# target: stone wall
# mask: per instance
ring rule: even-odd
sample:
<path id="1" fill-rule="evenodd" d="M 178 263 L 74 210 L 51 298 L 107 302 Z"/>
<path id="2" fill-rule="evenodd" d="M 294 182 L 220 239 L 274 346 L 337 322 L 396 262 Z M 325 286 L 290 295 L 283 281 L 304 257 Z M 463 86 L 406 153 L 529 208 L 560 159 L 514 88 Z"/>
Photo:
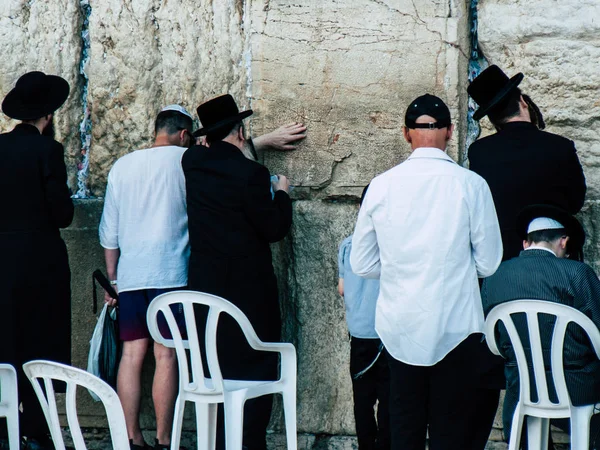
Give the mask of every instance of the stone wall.
<path id="1" fill-rule="evenodd" d="M 285 336 L 297 346 L 299 358 L 298 425 L 302 433 L 346 435 L 354 433 L 348 365 L 348 343 L 342 301 L 335 291 L 337 244 L 352 231 L 359 193 L 372 177 L 402 161 L 410 150 L 401 137 L 402 116 L 408 102 L 426 91 L 440 96 L 448 102 L 458 128 L 449 153 L 462 164 L 465 143 L 467 66 L 469 43 L 468 0 L 304 0 L 298 3 L 285 0 L 55 0 L 3 0 L 0 4 L 0 45 L 6 50 L 0 82 L 0 98 L 4 96 L 23 72 L 34 69 L 60 74 L 71 83 L 72 94 L 57 116 L 58 137 L 65 145 L 70 187 L 81 196 L 103 197 L 108 170 L 119 156 L 151 143 L 154 117 L 164 104 L 181 103 L 191 111 L 204 100 L 229 91 L 242 107 L 255 110 L 248 127 L 255 136 L 290 120 L 308 124 L 309 136 L 296 152 L 264 154 L 264 163 L 275 173 L 288 174 L 294 185 L 294 226 L 288 238 L 275 246 L 275 261 L 281 286 Z M 599 7 L 595 0 L 557 3 L 549 0 L 479 0 L 479 37 L 486 57 L 511 73 L 525 71 L 524 86 L 546 114 L 549 129 L 575 139 L 589 182 L 589 196 L 582 216 L 590 238 L 587 249 L 588 260 L 600 269 L 600 237 L 595 218 L 600 194 L 595 169 L 600 151 L 600 116 L 599 77 L 593 62 L 600 56 Z M 74 364 L 85 365 L 87 345 L 95 321 L 89 311 L 91 271 L 103 264 L 96 233 L 102 202 L 88 198 L 77 202 L 77 220 L 64 234 L 72 258 L 74 299 Z M 90 401 L 81 406 L 86 426 L 98 425 L 99 410 Z M 144 405 L 144 427 L 153 428 L 150 399 Z M 1 116 L 0 129 L 9 129 L 14 123 Z M 277 431 L 280 423 L 276 413 L 272 426 Z"/>

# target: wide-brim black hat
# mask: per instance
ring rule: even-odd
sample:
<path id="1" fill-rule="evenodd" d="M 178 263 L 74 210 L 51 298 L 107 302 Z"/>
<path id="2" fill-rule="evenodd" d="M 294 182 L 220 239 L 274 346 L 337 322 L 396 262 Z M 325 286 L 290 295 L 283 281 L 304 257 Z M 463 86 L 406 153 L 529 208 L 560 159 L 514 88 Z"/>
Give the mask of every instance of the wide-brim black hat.
<path id="1" fill-rule="evenodd" d="M 47 75 L 42 72 L 34 71 L 25 74 L 18 79 L 14 88 L 7 94 L 2 103 L 2 111 L 8 116 L 14 119 L 21 120 L 32 120 L 40 118 L 52 113 L 62 106 L 68 97 L 69 93 L 69 85 L 67 81 L 61 77 L 52 75 Z"/>
<path id="2" fill-rule="evenodd" d="M 517 216 L 517 231 L 521 239 L 525 240 L 527 237 L 527 232 L 529 225 L 535 218 L 546 217 L 556 220 L 565 227 L 566 233 L 569 237 L 569 247 L 573 249 L 581 249 L 585 242 L 585 232 L 580 222 L 572 215 L 563 209 L 553 205 L 543 204 L 536 204 L 525 207 Z"/>
<path id="3" fill-rule="evenodd" d="M 236 123 L 244 119 L 253 114 L 253 110 L 248 110 L 240 112 L 234 99 L 229 93 L 210 100 L 200 105 L 197 109 L 197 113 L 200 121 L 203 127 L 192 134 L 196 137 L 202 136 L 217 130 Z"/>
<path id="4" fill-rule="evenodd" d="M 520 84 L 524 77 L 523 73 L 518 73 L 510 79 L 497 65 L 492 65 L 486 69 L 470 83 L 467 89 L 468 93 L 479 106 L 478 110 L 474 112 L 473 119 L 479 120 L 485 116 L 503 101 L 508 94 Z"/>

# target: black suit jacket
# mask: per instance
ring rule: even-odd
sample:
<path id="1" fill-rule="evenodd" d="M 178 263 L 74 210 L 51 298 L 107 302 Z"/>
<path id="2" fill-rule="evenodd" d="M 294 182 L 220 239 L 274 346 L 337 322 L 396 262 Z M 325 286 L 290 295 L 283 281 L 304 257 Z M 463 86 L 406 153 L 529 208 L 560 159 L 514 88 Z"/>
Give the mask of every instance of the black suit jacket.
<path id="1" fill-rule="evenodd" d="M 73 205 L 67 185 L 67 178 L 62 145 L 47 137 L 42 136 L 34 126 L 20 123 L 13 131 L 0 135 L 0 242 L 0 284 L 2 288 L 0 295 L 0 339 L 5 345 L 0 346 L 0 360 L 11 363 L 18 367 L 28 360 L 40 358 L 70 363 L 71 321 L 70 298 L 70 275 L 66 248 L 58 230 L 69 225 L 73 217 Z"/>
<path id="2" fill-rule="evenodd" d="M 485 279 L 482 288 L 482 300 L 486 316 L 496 305 L 518 299 L 530 299 L 545 300 L 570 306 L 584 313 L 600 328 L 600 281 L 591 267 L 581 262 L 558 258 L 551 253 L 544 250 L 526 250 L 519 257 L 503 262 L 495 274 Z M 572 324 L 567 329 L 564 354 L 565 378 L 572 402 L 576 406 L 596 403 L 600 401 L 600 363 L 585 333 L 578 327 Z M 506 360 L 507 389 L 504 408 L 504 417 L 505 425 L 509 425 L 519 396 L 518 373 L 515 355 L 506 330 L 501 325 L 498 330 L 499 348 Z M 546 366 L 550 368 L 550 342 L 554 324 L 546 315 L 539 318 L 543 352 Z M 526 317 L 517 317 L 514 322 L 527 350 L 528 348 Z"/>
<path id="3" fill-rule="evenodd" d="M 488 183 L 494 200 L 502 235 L 504 248 L 504 261 L 517 256 L 522 248 L 522 241 L 516 233 L 516 217 L 520 210 L 526 206 L 539 203 L 549 203 L 559 206 L 573 214 L 577 213 L 583 205 L 586 191 L 585 178 L 573 142 L 560 136 L 539 130 L 530 122 L 512 122 L 504 125 L 503 129 L 497 133 L 474 142 L 469 149 L 470 169 L 482 176 Z"/>
<path id="4" fill-rule="evenodd" d="M 277 191 L 272 199 L 270 188 L 270 173 L 265 167 L 244 157 L 239 149 L 227 142 L 216 142 L 209 147 L 195 146 L 186 151 L 181 159 L 186 181 L 188 220 L 191 250 L 188 282 L 191 289 L 218 295 L 232 302 L 247 315 L 260 338 L 266 341 L 279 341 L 281 325 L 277 286 L 271 259 L 270 243 L 283 239 L 289 230 L 292 222 L 292 209 L 290 197 L 283 191 Z M 253 357 L 242 352 L 248 346 L 236 325 L 224 318 L 219 322 L 219 355 L 221 368 L 225 376 L 235 377 L 244 376 L 270 377 L 275 375 L 276 358 L 272 364 L 258 364 Z M 267 372 L 253 372 L 256 367 L 270 367 Z M 201 316 L 198 325 L 202 329 Z"/>

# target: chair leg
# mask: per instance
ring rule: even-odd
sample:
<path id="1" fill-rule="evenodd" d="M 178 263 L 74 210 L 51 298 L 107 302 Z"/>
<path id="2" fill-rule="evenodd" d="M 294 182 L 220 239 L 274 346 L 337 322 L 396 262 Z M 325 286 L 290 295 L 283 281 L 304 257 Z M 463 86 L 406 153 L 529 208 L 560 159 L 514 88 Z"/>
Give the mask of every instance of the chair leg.
<path id="1" fill-rule="evenodd" d="M 225 441 L 227 450 L 242 450 L 243 432 L 243 411 L 245 400 L 243 396 L 236 393 L 226 395 L 224 403 L 225 429 Z"/>
<path id="2" fill-rule="evenodd" d="M 218 404 L 209 404 L 209 410 L 208 431 L 209 437 L 208 441 L 210 450 L 214 450 L 216 447 L 217 423 L 217 418 Z"/>
<path id="3" fill-rule="evenodd" d="M 587 405 L 585 406 L 572 408 L 571 413 L 571 450 L 586 450 L 589 448 L 590 428 L 590 422 L 594 409 L 594 405 Z"/>
<path id="4" fill-rule="evenodd" d="M 217 410 L 217 404 L 203 403 L 196 402 L 197 446 L 198 450 L 214 450 L 216 445 L 216 432 Z"/>
<path id="5" fill-rule="evenodd" d="M 171 441 L 171 450 L 179 450 L 180 446 L 181 435 L 183 418 L 185 406 L 185 402 L 180 393 L 176 400 L 174 412 L 172 432 Z"/>
<path id="6" fill-rule="evenodd" d="M 294 390 L 290 390 L 282 392 L 284 412 L 287 443 L 287 450 L 297 450 L 297 421 L 296 398 L 296 394 Z"/>
<path id="7" fill-rule="evenodd" d="M 538 417 L 527 416 L 527 433 L 528 449 L 533 450 L 542 450 L 541 442 L 542 440 L 542 419 Z"/>
<path id="8" fill-rule="evenodd" d="M 8 434 L 9 448 L 12 450 L 14 449 L 17 450 L 20 448 L 19 417 L 19 411 L 15 406 L 14 412 L 6 417 Z"/>
<path id="9" fill-rule="evenodd" d="M 513 416 L 508 450 L 518 450 L 520 446 L 521 437 L 523 428 L 524 420 L 524 416 L 519 413 L 518 405 Z"/>

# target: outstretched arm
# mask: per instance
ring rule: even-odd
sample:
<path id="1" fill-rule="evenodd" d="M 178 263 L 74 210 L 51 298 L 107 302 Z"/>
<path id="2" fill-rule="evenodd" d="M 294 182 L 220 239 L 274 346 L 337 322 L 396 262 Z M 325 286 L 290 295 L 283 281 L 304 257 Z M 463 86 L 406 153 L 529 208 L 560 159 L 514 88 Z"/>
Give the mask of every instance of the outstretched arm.
<path id="1" fill-rule="evenodd" d="M 253 143 L 257 151 L 273 150 L 286 151 L 295 150 L 299 141 L 305 138 L 307 127 L 300 123 L 294 122 L 283 125 L 271 132 L 255 138 L 253 138 Z"/>

